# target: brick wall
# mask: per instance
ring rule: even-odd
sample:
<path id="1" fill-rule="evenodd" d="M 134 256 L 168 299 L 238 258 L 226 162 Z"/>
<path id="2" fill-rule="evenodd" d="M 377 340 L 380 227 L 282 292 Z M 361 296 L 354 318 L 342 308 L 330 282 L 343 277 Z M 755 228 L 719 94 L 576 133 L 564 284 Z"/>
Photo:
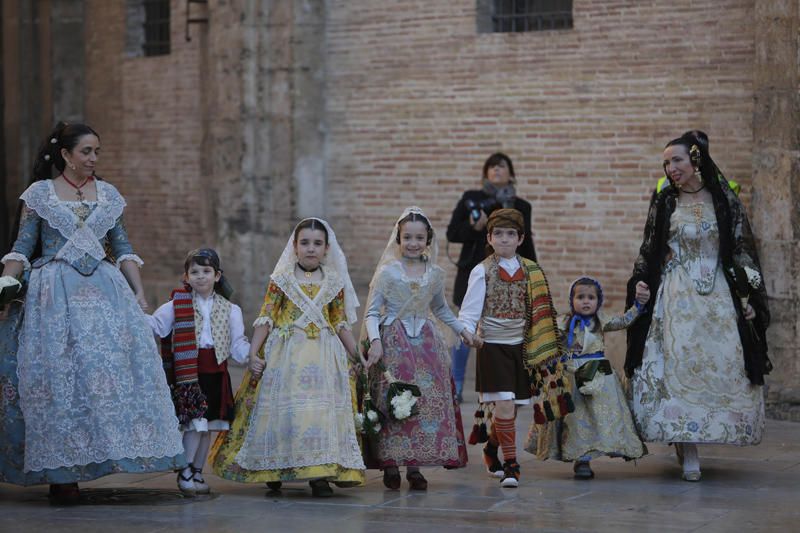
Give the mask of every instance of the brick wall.
<path id="1" fill-rule="evenodd" d="M 120 189 L 127 201 L 125 221 L 133 246 L 146 263 L 142 272 L 150 303 L 163 302 L 179 281 L 186 252 L 210 241 L 204 180 L 201 170 L 202 113 L 200 107 L 200 81 L 198 41 L 185 42 L 183 21 L 185 1 L 171 0 L 171 54 L 151 57 L 128 57 L 125 53 L 125 3 L 89 0 L 87 10 L 87 120 L 101 134 L 102 152 L 98 173 Z"/>
<path id="2" fill-rule="evenodd" d="M 752 1 L 637 1 L 575 0 L 573 30 L 507 34 L 476 33 L 475 0 L 445 2 L 342 0 L 329 2 L 327 75 L 329 215 L 347 252 L 356 286 L 365 287 L 396 218 L 406 205 L 419 204 L 431 216 L 442 239 L 450 213 L 464 189 L 478 188 L 483 161 L 492 151 L 501 150 L 513 157 L 521 195 L 533 204 L 533 236 L 560 310 L 564 310 L 569 282 L 583 272 L 597 276 L 606 287 L 608 309 L 622 310 L 625 285 L 638 249 L 650 191 L 659 176 L 662 146 L 688 128 L 701 128 L 711 136 L 711 152 L 724 172 L 742 182 L 747 200 L 751 174 L 753 32 L 750 24 L 753 14 Z M 625 335 L 617 334 L 611 342 L 616 360 L 620 359 Z M 453 273 L 446 258 L 439 261 Z M 457 257 L 458 245 L 450 253 Z"/>
<path id="3" fill-rule="evenodd" d="M 454 272 L 444 255 L 444 228 L 463 190 L 478 187 L 483 160 L 494 150 L 506 151 L 516 163 L 520 195 L 533 203 L 533 229 L 537 250 L 562 311 L 569 282 L 582 272 L 597 276 L 605 284 L 608 309 L 621 309 L 626 281 L 639 244 L 649 194 L 659 175 L 662 145 L 688 128 L 703 128 L 711 137 L 711 151 L 723 170 L 741 182 L 749 201 L 753 104 L 752 67 L 755 59 L 752 0 L 701 1 L 574 1 L 574 30 L 508 34 L 477 33 L 475 0 L 445 2 L 332 0 L 325 3 L 325 170 L 329 197 L 323 215 L 330 219 L 348 255 L 355 284 L 362 296 L 394 221 L 406 205 L 419 204 L 432 217 L 442 243 L 441 265 Z M 214 59 L 226 41 L 243 53 L 230 52 L 231 76 L 248 72 L 251 31 L 240 41 L 212 30 L 212 40 L 183 41 L 184 2 L 172 1 L 172 52 L 168 56 L 129 58 L 124 55 L 124 3 L 88 0 L 87 28 L 104 28 L 103 32 L 87 31 L 87 118 L 103 135 L 102 173 L 128 198 L 127 223 L 134 244 L 147 263 L 143 272 L 151 302 L 161 301 L 177 279 L 185 250 L 205 242 L 224 247 L 219 232 L 209 226 L 225 212 L 208 200 L 217 194 L 209 181 L 236 171 L 202 163 L 217 136 L 201 88 L 224 78 L 204 76 L 201 65 L 216 69 Z M 219 0 L 208 5 L 213 25 L 225 12 L 225 31 L 235 31 L 235 11 L 246 21 L 251 11 L 270 19 L 282 4 Z M 281 30 L 266 23 L 275 57 L 304 51 L 303 33 Z M 243 144 L 259 125 L 234 111 L 225 114 L 226 138 L 239 127 Z M 267 176 L 277 176 L 295 155 L 270 148 Z M 238 95 L 221 88 L 206 87 L 206 96 L 227 110 Z M 296 105 L 284 91 L 264 91 L 257 98 L 274 98 L 269 116 L 277 116 L 279 102 Z M 264 76 L 278 80 L 282 66 L 264 54 Z M 261 130 L 277 149 L 280 132 L 263 125 Z M 292 190 L 290 185 L 270 177 L 270 190 Z M 625 338 L 620 333 L 611 341 L 617 360 Z M 302 191 L 283 205 L 303 206 Z M 240 290 L 258 292 L 253 282 Z M 277 222 L 285 227 L 283 206 Z M 267 250 L 264 257 L 277 256 L 278 250 Z M 225 166 L 247 164 L 238 158 Z M 253 173 L 239 168 L 243 180 Z M 268 272 L 272 265 L 255 267 Z"/>

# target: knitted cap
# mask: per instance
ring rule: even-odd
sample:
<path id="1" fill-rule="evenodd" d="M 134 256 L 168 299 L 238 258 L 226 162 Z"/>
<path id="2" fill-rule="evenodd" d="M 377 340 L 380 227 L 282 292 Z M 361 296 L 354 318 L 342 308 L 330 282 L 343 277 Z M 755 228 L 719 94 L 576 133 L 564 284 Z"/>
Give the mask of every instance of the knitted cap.
<path id="1" fill-rule="evenodd" d="M 490 234 L 495 227 L 515 229 L 519 234 L 525 234 L 524 223 L 524 218 L 521 212 L 515 209 L 507 208 L 502 208 L 492 212 L 488 219 L 487 226 L 487 230 Z"/>

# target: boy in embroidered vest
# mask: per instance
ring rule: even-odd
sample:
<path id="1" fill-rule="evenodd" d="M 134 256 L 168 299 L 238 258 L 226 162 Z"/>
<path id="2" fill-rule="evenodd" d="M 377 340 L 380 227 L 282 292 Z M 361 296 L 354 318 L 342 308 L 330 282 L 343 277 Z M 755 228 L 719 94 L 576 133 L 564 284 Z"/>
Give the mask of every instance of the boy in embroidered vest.
<path id="1" fill-rule="evenodd" d="M 493 430 L 484 449 L 484 460 L 491 475 L 501 478 L 501 487 L 517 487 L 520 471 L 516 456 L 516 433 L 515 428 L 516 406 L 529 404 L 531 396 L 530 375 L 534 370 L 558 358 L 561 350 L 555 319 L 556 315 L 545 276 L 536 262 L 521 257 L 515 253 L 525 236 L 523 215 L 515 209 L 500 209 L 492 212 L 487 224 L 488 257 L 472 270 L 458 319 L 466 325 L 468 331 L 477 333 L 473 343 L 477 350 L 477 368 L 476 387 L 482 404 L 494 403 L 494 417 Z M 500 465 L 497 447 L 502 449 L 504 463 Z"/>
<path id="2" fill-rule="evenodd" d="M 233 395 L 227 365 L 228 356 L 241 364 L 247 363 L 250 345 L 245 335 L 241 308 L 228 300 L 233 291 L 223 276 L 218 255 L 213 249 L 204 248 L 191 251 L 184 262 L 184 288 L 173 290 L 170 302 L 163 304 L 148 318 L 155 334 L 162 338 L 162 356 L 164 368 L 183 433 L 183 443 L 188 466 L 178 473 L 178 488 L 186 494 L 208 494 L 210 489 L 201 476 L 210 445 L 210 431 L 227 431 L 233 417 Z"/>

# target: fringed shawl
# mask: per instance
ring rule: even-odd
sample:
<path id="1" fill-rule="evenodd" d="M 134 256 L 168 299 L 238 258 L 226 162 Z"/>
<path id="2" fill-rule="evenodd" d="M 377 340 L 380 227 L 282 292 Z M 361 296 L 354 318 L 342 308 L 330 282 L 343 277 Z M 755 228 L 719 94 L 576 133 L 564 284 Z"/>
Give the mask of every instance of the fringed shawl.
<path id="1" fill-rule="evenodd" d="M 562 356 L 562 344 L 560 340 L 560 333 L 556 321 L 557 317 L 547 281 L 544 273 L 536 262 L 521 257 L 517 257 L 528 280 L 526 304 L 527 315 L 524 336 L 524 348 L 523 355 L 527 368 L 533 369 L 555 360 Z"/>

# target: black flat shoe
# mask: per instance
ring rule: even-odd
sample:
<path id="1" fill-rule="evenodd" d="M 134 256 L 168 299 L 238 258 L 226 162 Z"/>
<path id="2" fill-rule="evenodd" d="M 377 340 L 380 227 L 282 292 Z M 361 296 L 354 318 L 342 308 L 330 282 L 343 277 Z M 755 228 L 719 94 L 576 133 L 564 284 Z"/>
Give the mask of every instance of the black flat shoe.
<path id="1" fill-rule="evenodd" d="M 397 467 L 387 467 L 383 472 L 383 482 L 386 488 L 392 490 L 399 490 L 401 485 L 401 477 L 399 471 Z"/>
<path id="2" fill-rule="evenodd" d="M 315 497 L 331 497 L 334 493 L 328 482 L 325 480 L 313 480 L 308 482 L 312 490 L 312 495 Z"/>
<path id="3" fill-rule="evenodd" d="M 80 495 L 79 488 L 77 483 L 70 483 L 66 484 L 51 484 L 49 488 L 49 498 L 52 505 L 66 506 L 71 505 L 76 505 L 79 503 Z"/>
<path id="4" fill-rule="evenodd" d="M 591 468 L 589 462 L 583 461 L 577 461 L 574 465 L 574 479 L 585 480 L 589 480 L 594 478 L 594 473 Z"/>
<path id="5" fill-rule="evenodd" d="M 406 478 L 409 483 L 410 490 L 423 491 L 427 490 L 428 485 L 427 481 L 422 474 L 418 471 L 414 471 L 407 473 Z"/>

